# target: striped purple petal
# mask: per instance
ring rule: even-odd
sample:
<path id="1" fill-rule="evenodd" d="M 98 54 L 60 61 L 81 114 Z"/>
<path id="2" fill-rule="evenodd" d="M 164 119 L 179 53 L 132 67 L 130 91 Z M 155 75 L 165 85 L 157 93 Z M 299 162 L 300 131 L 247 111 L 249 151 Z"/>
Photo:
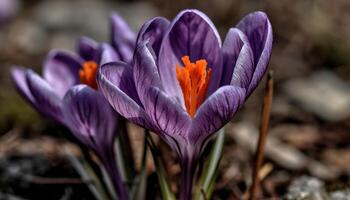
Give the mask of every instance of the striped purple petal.
<path id="1" fill-rule="evenodd" d="M 107 63 L 113 62 L 120 61 L 120 57 L 119 56 L 116 52 L 112 46 L 106 43 L 102 43 L 99 47 L 98 51 L 99 55 L 99 60 L 98 62 L 100 66 Z"/>
<path id="2" fill-rule="evenodd" d="M 63 104 L 64 115 L 67 120 L 67 125 L 79 140 L 93 150 L 102 162 L 106 170 L 109 174 L 119 199 L 128 199 L 128 194 L 116 163 L 114 151 L 114 146 L 117 121 L 117 116 L 101 93 L 85 85 L 78 85 L 71 88 L 64 97 Z"/>
<path id="3" fill-rule="evenodd" d="M 41 78 L 41 77 L 31 70 L 27 70 L 26 72 L 26 76 L 27 86 L 34 100 L 36 107 L 41 109 L 38 111 L 40 111 L 45 115 L 55 120 L 64 124 L 65 121 L 62 112 L 62 99 L 57 94 L 52 86 L 48 84 L 48 82 Z"/>
<path id="4" fill-rule="evenodd" d="M 151 126 L 148 125 L 146 114 L 143 109 L 137 94 L 133 77 L 131 70 L 131 66 L 128 66 L 128 64 L 120 62 L 115 62 L 113 63 L 108 63 L 100 67 L 97 78 L 98 85 L 100 90 L 113 108 L 120 114 L 127 119 L 132 122 L 141 126 L 151 129 Z"/>
<path id="5" fill-rule="evenodd" d="M 175 65 L 178 64 L 182 65 L 181 58 L 186 55 L 190 56 L 190 60 L 195 61 L 201 59 L 206 59 L 208 65 L 212 70 L 212 75 L 207 95 L 209 95 L 218 88 L 221 80 L 222 70 L 221 40 L 215 27 L 209 18 L 203 13 L 197 10 L 184 10 L 178 14 L 172 22 L 168 31 L 164 37 L 161 47 L 158 60 L 159 68 L 165 90 L 170 92 L 171 95 L 175 95 L 179 98 L 183 96 L 180 95 L 181 90 L 177 82 L 175 71 Z"/>
<path id="6" fill-rule="evenodd" d="M 30 89 L 29 91 L 28 85 L 26 79 L 26 69 L 19 67 L 16 66 L 11 68 L 11 78 L 16 87 L 16 88 L 21 95 L 29 102 L 34 106 L 37 108 L 36 105 L 34 97 L 32 95 Z"/>
<path id="7" fill-rule="evenodd" d="M 153 122 L 156 128 L 166 134 L 170 133 L 174 135 L 183 135 L 186 131 L 188 125 L 190 121 L 190 117 L 175 98 L 169 95 L 164 91 L 163 91 L 155 60 L 146 43 L 139 45 L 138 49 L 136 50 L 133 70 L 136 87 L 139 97 L 144 109 L 148 116 Z"/>
<path id="8" fill-rule="evenodd" d="M 133 74 L 135 82 L 136 89 L 139 95 L 139 97 L 142 103 L 146 102 L 143 102 L 145 93 L 148 89 L 149 88 L 154 86 L 155 87 L 161 88 L 162 86 L 155 59 L 152 53 L 152 49 L 147 46 L 148 42 L 144 42 L 140 44 L 139 44 L 135 52 L 135 54 L 133 62 Z"/>
<path id="9" fill-rule="evenodd" d="M 232 119 L 234 115 L 242 105 L 244 103 L 245 99 L 246 90 L 242 88 L 235 86 L 222 86 L 206 100 L 200 107 L 197 112 L 190 128 L 188 138 L 191 144 L 202 144 L 210 136 L 225 125 L 229 121 Z"/>
<path id="10" fill-rule="evenodd" d="M 76 45 L 76 51 L 80 56 L 82 58 L 86 61 L 93 61 L 97 60 L 98 54 L 99 45 L 97 42 L 90 38 L 86 37 L 81 37 L 78 41 Z"/>
<path id="11" fill-rule="evenodd" d="M 159 52 L 161 43 L 163 39 L 164 35 L 168 29 L 170 22 L 166 19 L 162 17 L 156 17 L 146 22 L 141 28 L 138 34 L 137 40 L 137 44 L 147 40 L 152 47 L 154 51 L 158 58 L 158 56 Z"/>
<path id="12" fill-rule="evenodd" d="M 44 61 L 43 74 L 44 79 L 50 84 L 56 94 L 61 98 L 62 98 L 70 87 L 79 83 L 79 71 L 83 62 L 81 58 L 74 54 L 69 52 L 61 51 L 55 51 L 50 52 Z"/>
<path id="13" fill-rule="evenodd" d="M 262 12 L 253 12 L 245 17 L 238 23 L 237 28 L 241 30 L 247 37 L 250 43 L 250 45 L 253 51 L 254 57 L 255 70 L 253 76 L 252 80 L 249 86 L 247 93 L 249 95 L 255 89 L 265 73 L 270 59 L 272 48 L 273 35 L 272 34 L 272 28 L 269 20 L 266 14 Z"/>
<path id="14" fill-rule="evenodd" d="M 69 90 L 65 96 L 63 100 L 63 110 L 64 115 L 67 120 L 67 125 L 72 131 L 76 137 L 86 145 L 91 148 L 98 152 L 99 152 L 101 148 L 107 148 L 103 146 L 113 147 L 114 139 L 115 137 L 114 132 L 117 120 L 116 116 L 112 109 L 106 100 L 101 93 L 85 85 L 76 85 Z"/>
<path id="15" fill-rule="evenodd" d="M 247 38 L 240 30 L 235 28 L 231 28 L 227 34 L 223 46 L 223 61 L 224 71 L 221 83 L 221 85 L 233 85 L 248 89 L 251 82 L 254 71 L 255 70 L 253 53 L 250 46 L 249 42 Z"/>
<path id="16" fill-rule="evenodd" d="M 132 31 L 124 19 L 116 13 L 111 14 L 111 23 L 112 39 L 111 41 L 112 45 L 116 50 L 122 60 L 126 62 L 130 62 L 131 61 L 135 45 L 136 39 L 135 33 Z"/>

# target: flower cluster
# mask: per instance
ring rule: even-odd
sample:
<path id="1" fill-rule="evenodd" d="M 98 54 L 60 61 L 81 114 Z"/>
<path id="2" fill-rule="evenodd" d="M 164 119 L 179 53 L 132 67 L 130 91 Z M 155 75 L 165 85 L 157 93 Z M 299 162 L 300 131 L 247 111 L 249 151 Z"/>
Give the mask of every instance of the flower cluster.
<path id="1" fill-rule="evenodd" d="M 128 195 L 120 174 L 116 166 L 116 157 L 114 151 L 114 142 L 118 128 L 118 122 L 120 117 L 111 107 L 101 93 L 97 90 L 96 76 L 99 66 L 114 61 L 122 61 L 129 62 L 133 51 L 136 38 L 134 34 L 123 19 L 116 14 L 112 14 L 111 21 L 112 38 L 110 44 L 97 42 L 92 39 L 85 37 L 79 39 L 76 46 L 76 53 L 59 50 L 52 50 L 46 58 L 43 64 L 43 68 L 42 77 L 30 69 L 25 69 L 21 67 L 13 67 L 11 73 L 15 85 L 22 96 L 36 109 L 44 115 L 68 127 L 76 138 L 87 147 L 94 151 L 110 175 L 111 180 L 115 188 L 116 192 L 121 199 L 127 199 Z"/>
<path id="2" fill-rule="evenodd" d="M 161 138 L 177 153 L 182 171 L 181 180 L 180 199 L 191 199 L 192 187 L 194 183 L 196 168 L 203 151 L 211 136 L 231 120 L 257 86 L 265 73 L 270 58 L 272 45 L 272 27 L 264 12 L 255 12 L 245 16 L 235 27 L 230 28 L 223 42 L 211 20 L 203 13 L 197 10 L 183 10 L 171 21 L 161 17 L 153 18 L 144 24 L 136 37 L 125 22 L 116 13 L 112 17 L 112 38 L 110 44 L 104 43 L 100 44 L 89 38 L 81 38 L 78 42 L 76 54 L 56 50 L 49 53 L 43 65 L 43 78 L 31 70 L 15 67 L 12 71 L 12 77 L 18 90 L 38 111 L 68 127 L 79 141 L 95 152 L 110 176 L 119 199 L 128 199 L 130 196 L 118 170 L 113 148 L 116 131 L 121 117 L 157 134 Z"/>

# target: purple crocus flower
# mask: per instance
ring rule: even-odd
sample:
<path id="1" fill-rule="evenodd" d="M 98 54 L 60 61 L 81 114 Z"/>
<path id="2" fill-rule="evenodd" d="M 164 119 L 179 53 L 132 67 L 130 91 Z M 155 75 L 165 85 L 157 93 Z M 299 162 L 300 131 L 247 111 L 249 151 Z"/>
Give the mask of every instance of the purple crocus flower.
<path id="1" fill-rule="evenodd" d="M 118 14 L 114 13 L 111 16 L 111 45 L 107 44 L 100 44 L 93 40 L 87 37 L 80 38 L 77 43 L 76 48 L 77 55 L 71 52 L 56 50 L 51 51 L 46 58 L 43 65 L 43 79 L 31 70 L 27 70 L 21 67 L 14 67 L 11 71 L 12 78 L 18 90 L 24 98 L 28 101 L 41 113 L 59 122 L 64 123 L 63 115 L 61 107 L 61 101 L 69 88 L 79 83 L 87 84 L 96 89 L 97 87 L 95 79 L 96 71 L 101 64 L 118 60 L 130 62 L 134 50 L 135 42 L 135 35 L 124 20 Z"/>
<path id="2" fill-rule="evenodd" d="M 112 18 L 113 46 L 104 43 L 100 44 L 89 38 L 85 37 L 81 38 L 77 44 L 76 54 L 71 52 L 55 50 L 50 52 L 44 62 L 43 67 L 43 78 L 32 70 L 19 67 L 12 68 L 11 75 L 16 87 L 23 97 L 35 108 L 44 115 L 55 120 L 68 127 L 78 140 L 94 151 L 99 158 L 110 175 L 116 190 L 116 192 L 120 199 L 128 199 L 128 194 L 116 165 L 114 153 L 114 142 L 116 129 L 118 126 L 118 117 L 109 104 L 98 90 L 96 82 L 96 76 L 97 70 L 102 64 L 123 59 L 130 59 L 133 53 L 126 51 L 132 47 L 132 33 L 123 20 L 117 15 L 113 13 Z"/>
<path id="3" fill-rule="evenodd" d="M 0 0 L 0 26 L 4 25 L 16 16 L 18 12 L 20 7 L 20 3 L 22 3 L 18 0 Z"/>
<path id="4" fill-rule="evenodd" d="M 81 142 L 94 151 L 105 168 L 111 179 L 111 180 L 119 199 L 124 200 L 129 199 L 127 190 L 124 184 L 115 159 L 114 145 L 118 124 L 120 119 L 110 106 L 102 94 L 98 91 L 86 85 L 80 84 L 69 89 L 63 100 L 63 111 L 66 122 L 65 123 L 67 127 L 69 127 L 72 132 Z"/>
<path id="5" fill-rule="evenodd" d="M 237 26 L 229 30 L 223 44 L 215 27 L 208 17 L 203 13 L 197 10 L 184 10 L 178 14 L 172 22 L 160 17 L 155 18 L 145 23 L 139 33 L 137 41 L 138 46 L 135 52 L 132 65 L 121 62 L 107 63 L 99 69 L 97 80 L 102 92 L 116 111 L 129 120 L 156 133 L 163 139 L 177 152 L 182 170 L 180 199 L 190 199 L 196 166 L 199 158 L 210 136 L 229 122 L 258 84 L 265 72 L 270 58 L 272 45 L 272 29 L 266 14 L 262 12 L 255 12 L 248 15 L 239 22 Z"/>
<path id="6" fill-rule="evenodd" d="M 23 97 L 28 101 L 41 113 L 63 124 L 65 123 L 62 108 L 62 100 L 69 89 L 75 85 L 82 83 L 87 84 L 96 89 L 97 87 L 94 76 L 99 65 L 108 62 L 118 60 L 115 52 L 111 46 L 107 44 L 99 44 L 92 40 L 87 38 L 81 38 L 78 43 L 77 48 L 78 55 L 67 51 L 53 50 L 47 56 L 43 64 L 43 77 L 41 77 L 36 73 L 30 69 L 26 69 L 22 67 L 14 67 L 11 71 L 11 75 L 16 87 Z"/>

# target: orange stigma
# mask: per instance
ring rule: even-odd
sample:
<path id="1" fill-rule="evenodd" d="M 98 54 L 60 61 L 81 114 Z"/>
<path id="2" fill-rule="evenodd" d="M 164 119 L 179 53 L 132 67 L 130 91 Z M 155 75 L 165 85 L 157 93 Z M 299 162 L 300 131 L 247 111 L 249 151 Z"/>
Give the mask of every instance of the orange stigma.
<path id="1" fill-rule="evenodd" d="M 183 93 L 186 109 L 189 114 L 193 119 L 197 110 L 202 103 L 205 99 L 207 91 L 211 76 L 211 69 L 207 69 L 207 61 L 204 59 L 197 60 L 195 63 L 191 63 L 189 56 L 183 56 L 181 59 L 185 66 L 181 67 L 176 63 L 176 75 Z"/>
<path id="2" fill-rule="evenodd" d="M 80 83 L 85 84 L 95 89 L 97 89 L 96 76 L 97 71 L 98 67 L 98 64 L 94 61 L 87 61 L 82 64 L 83 68 L 79 70 Z"/>

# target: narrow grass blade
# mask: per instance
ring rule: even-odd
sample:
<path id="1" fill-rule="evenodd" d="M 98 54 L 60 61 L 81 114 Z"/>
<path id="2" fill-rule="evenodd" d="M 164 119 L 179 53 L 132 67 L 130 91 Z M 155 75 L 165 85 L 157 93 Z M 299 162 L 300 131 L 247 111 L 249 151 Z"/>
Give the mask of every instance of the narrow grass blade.
<path id="1" fill-rule="evenodd" d="M 196 191 L 195 193 L 194 200 L 203 200 L 210 199 L 212 193 L 215 185 L 215 181 L 217 176 L 217 170 L 222 156 L 222 152 L 224 144 L 225 138 L 224 128 L 222 128 L 218 133 L 216 138 L 209 155 L 205 163 L 203 172 L 200 178 L 196 187 Z"/>
<path id="2" fill-rule="evenodd" d="M 130 186 L 133 182 L 135 172 L 133 154 L 132 147 L 127 127 L 127 123 L 125 119 L 121 119 L 120 118 L 119 123 L 118 135 L 116 143 L 116 151 L 118 152 L 117 161 L 122 176 L 125 182 Z"/>
<path id="3" fill-rule="evenodd" d="M 141 165 L 141 168 L 139 173 L 135 179 L 134 182 L 132 192 L 132 199 L 135 200 L 141 200 L 145 199 L 147 186 L 147 149 L 148 151 L 147 145 L 147 141 L 146 134 L 144 140 L 143 153 Z"/>
<path id="4" fill-rule="evenodd" d="M 92 184 L 88 184 L 87 186 L 91 192 L 95 197 L 98 200 L 106 200 L 111 199 L 104 187 L 102 185 L 100 181 L 95 174 L 91 167 L 84 161 L 80 161 L 79 159 L 67 152 L 67 157 L 69 161 L 70 161 L 72 165 L 84 181 L 90 180 Z"/>
<path id="5" fill-rule="evenodd" d="M 146 133 L 147 137 L 147 142 L 152 154 L 156 169 L 158 179 L 161 190 L 163 200 L 175 200 L 175 197 L 173 193 L 171 192 L 168 181 L 167 181 L 165 173 L 165 169 L 162 162 L 161 158 L 160 153 L 153 142 L 151 137 L 148 132 Z"/>

